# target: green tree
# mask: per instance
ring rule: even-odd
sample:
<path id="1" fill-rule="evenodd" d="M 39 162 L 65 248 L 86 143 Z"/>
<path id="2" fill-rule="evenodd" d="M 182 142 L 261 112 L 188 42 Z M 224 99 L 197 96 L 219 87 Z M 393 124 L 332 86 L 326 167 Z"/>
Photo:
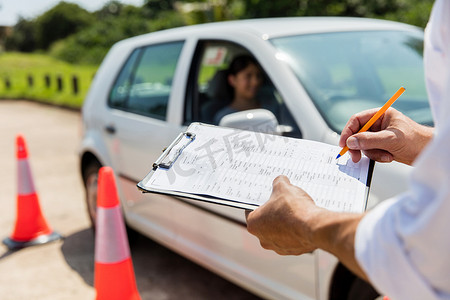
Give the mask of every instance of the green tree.
<path id="1" fill-rule="evenodd" d="M 175 4 L 176 0 L 146 0 L 142 8 L 144 9 L 146 14 L 150 17 L 155 17 L 159 15 L 160 13 L 175 10 Z"/>
<path id="2" fill-rule="evenodd" d="M 379 0 L 375 1 L 357 0 L 349 0 L 345 1 L 339 0 L 278 0 L 274 1 L 260 0 L 186 0 L 177 2 L 176 8 L 184 14 L 188 24 L 193 24 L 234 19 L 243 19 L 300 16 L 337 16 L 362 17 L 388 19 L 403 22 L 422 27 L 426 25 L 434 0 Z M 157 0 L 148 0 L 148 3 L 155 3 Z"/>
<path id="3" fill-rule="evenodd" d="M 404 1 L 397 11 L 393 12 L 387 12 L 383 17 L 387 19 L 406 23 L 418 26 L 424 28 L 428 21 L 434 1 L 435 0 L 407 0 L 409 1 Z"/>
<path id="4" fill-rule="evenodd" d="M 95 12 L 97 19 L 101 21 L 110 17 L 115 17 L 120 16 L 122 11 L 124 7 L 124 5 L 118 1 L 112 1 L 107 2 L 100 10 L 99 10 Z"/>
<path id="5" fill-rule="evenodd" d="M 36 21 L 38 39 L 40 48 L 47 49 L 55 41 L 68 37 L 68 36 L 88 27 L 94 23 L 95 19 L 93 15 L 76 4 L 64 2 L 60 2 L 54 7 L 37 18 Z"/>
<path id="6" fill-rule="evenodd" d="M 149 32 L 150 28 L 148 23 L 136 18 L 111 18 L 104 19 L 90 27 L 54 44 L 51 49 L 51 53 L 58 58 L 62 59 L 71 63 L 82 63 L 95 64 L 100 63 L 104 56 L 112 45 L 117 42 L 128 37 Z"/>
<path id="7" fill-rule="evenodd" d="M 164 11 L 160 11 L 158 15 L 153 18 L 149 18 L 145 15 L 148 13 L 145 9 L 129 5 L 124 5 L 116 1 L 107 2 L 104 7 L 95 13 L 97 21 L 90 26 L 66 38 L 55 43 L 51 48 L 51 54 L 56 57 L 72 63 L 82 63 L 97 64 L 101 62 L 104 56 L 114 43 L 126 38 L 158 30 L 184 25 L 182 19 L 178 13 L 174 10 Z"/>
<path id="8" fill-rule="evenodd" d="M 193 0 L 177 1 L 176 9 L 184 16 L 187 24 L 195 24 L 221 21 L 238 19 L 244 15 L 244 2 L 241 0 L 203 0 L 197 1 Z"/>
<path id="9" fill-rule="evenodd" d="M 12 34 L 6 38 L 5 43 L 5 49 L 9 51 L 31 52 L 35 50 L 37 46 L 36 29 L 35 22 L 27 20 L 21 17 L 17 23 L 13 28 Z"/>
<path id="10" fill-rule="evenodd" d="M 242 17 L 245 18 L 251 18 L 274 17 L 279 17 L 294 16 L 298 15 L 301 7 L 301 2 L 305 2 L 308 6 L 308 1 L 290 0 L 291 1 L 285 0 L 270 1 L 258 0 L 242 0 L 243 4 L 244 2 L 245 11 Z M 309 1 L 313 3 L 320 0 L 314 1 Z"/>
<path id="11" fill-rule="evenodd" d="M 354 0 L 349 1 L 333 0 L 279 0 L 275 1 L 255 0 L 233 0 L 242 2 L 245 8 L 242 18 L 280 17 L 293 16 L 341 16 L 364 17 L 389 19 L 407 23 L 422 27 L 426 25 L 434 0 L 382 0 L 376 1 Z"/>

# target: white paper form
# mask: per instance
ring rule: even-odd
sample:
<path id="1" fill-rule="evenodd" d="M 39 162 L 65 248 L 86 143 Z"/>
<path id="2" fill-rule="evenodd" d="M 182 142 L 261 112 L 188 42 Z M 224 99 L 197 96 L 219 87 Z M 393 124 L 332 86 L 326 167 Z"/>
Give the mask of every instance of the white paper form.
<path id="1" fill-rule="evenodd" d="M 273 179 L 279 175 L 286 175 L 293 184 L 302 188 L 313 198 L 317 205 L 334 211 L 363 212 L 366 206 L 369 160 L 366 156 L 357 164 L 353 163 L 347 153 L 336 161 L 335 157 L 341 149 L 339 147 L 317 142 L 252 132 L 193 123 L 187 130 L 196 134 L 195 139 L 183 150 L 170 169 L 158 168 L 150 179 L 145 184 L 144 188 L 175 191 L 221 198 L 248 204 L 262 205 L 270 198 Z"/>

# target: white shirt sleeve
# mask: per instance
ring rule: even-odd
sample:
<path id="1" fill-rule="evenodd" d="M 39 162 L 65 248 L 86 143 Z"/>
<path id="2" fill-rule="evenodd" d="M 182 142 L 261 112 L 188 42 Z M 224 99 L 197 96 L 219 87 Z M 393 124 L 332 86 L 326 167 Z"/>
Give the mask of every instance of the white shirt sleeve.
<path id="1" fill-rule="evenodd" d="M 436 0 L 425 35 L 425 68 L 428 92 L 436 127 L 435 137 L 417 160 L 410 181 L 410 188 L 408 192 L 397 197 L 383 202 L 364 217 L 358 226 L 355 239 L 355 255 L 360 265 L 376 288 L 391 299 L 450 299 L 450 0 Z"/>

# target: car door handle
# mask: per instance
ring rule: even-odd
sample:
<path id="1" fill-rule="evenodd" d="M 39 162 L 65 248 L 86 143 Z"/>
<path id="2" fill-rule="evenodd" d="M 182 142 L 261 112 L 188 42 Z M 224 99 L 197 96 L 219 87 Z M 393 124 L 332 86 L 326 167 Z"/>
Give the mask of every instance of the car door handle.
<path id="1" fill-rule="evenodd" d="M 110 134 L 115 134 L 116 130 L 117 129 L 113 126 L 115 125 L 108 125 L 106 126 L 105 127 L 105 131 Z"/>

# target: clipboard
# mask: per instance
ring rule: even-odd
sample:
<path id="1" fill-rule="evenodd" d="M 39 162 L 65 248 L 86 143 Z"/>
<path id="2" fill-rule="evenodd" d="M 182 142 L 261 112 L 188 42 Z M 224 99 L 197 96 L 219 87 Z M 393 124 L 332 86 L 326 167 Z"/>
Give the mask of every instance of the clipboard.
<path id="1" fill-rule="evenodd" d="M 247 159 L 251 160 L 252 156 L 242 155 L 244 147 L 252 154 L 259 157 L 269 157 L 270 147 L 280 153 L 279 158 L 283 160 L 283 151 L 293 151 L 301 147 L 315 147 L 326 152 L 331 151 L 331 156 L 335 156 L 338 152 L 339 147 L 317 142 L 296 139 L 222 127 L 199 123 L 192 123 L 185 132 L 180 133 L 153 164 L 150 172 L 136 185 L 143 193 L 152 193 L 168 195 L 249 210 L 254 210 L 264 202 L 258 202 L 243 200 L 235 195 L 230 196 L 228 192 L 236 186 L 231 183 L 228 184 L 228 191 L 220 191 L 221 185 L 226 185 L 227 179 L 239 177 L 234 175 L 233 170 L 237 165 L 241 166 L 247 163 L 241 163 Z M 360 171 L 364 178 L 364 182 L 358 182 L 349 176 L 343 180 L 354 180 L 348 185 L 357 187 L 360 198 L 357 199 L 358 207 L 357 211 L 362 211 L 366 209 L 374 165 L 374 161 L 365 158 L 365 165 L 361 167 L 355 164 L 355 170 Z M 208 169 L 208 159 L 202 158 L 200 148 L 203 143 L 215 140 L 216 150 L 209 149 L 211 153 L 215 151 L 222 160 L 218 159 L 222 164 L 222 173 L 231 174 L 220 177 L 219 166 L 215 169 L 212 167 L 204 172 L 197 170 L 203 168 Z M 169 177 L 171 173 L 176 173 L 176 169 L 186 165 L 190 165 L 192 173 L 183 177 L 179 176 L 173 180 L 176 186 L 178 180 L 182 183 L 177 187 L 154 183 L 159 181 L 164 182 L 165 176 Z M 283 170 L 286 174 L 278 174 L 277 172 L 285 162 L 279 162 L 273 163 L 267 162 L 264 166 L 266 173 L 268 168 L 272 168 L 272 174 L 291 176 L 294 183 L 297 175 L 304 171 L 299 167 L 297 174 Z M 219 192 L 204 190 L 196 180 L 198 176 L 203 176 L 203 181 L 210 181 L 210 185 L 219 186 Z M 265 175 L 255 175 L 255 170 L 247 168 L 248 174 L 244 173 L 243 177 L 251 177 L 258 178 Z M 322 177 L 336 175 L 317 172 L 314 174 L 304 173 L 311 177 L 321 175 Z M 265 203 L 269 198 L 271 193 L 267 191 L 260 196 Z M 266 189 L 271 189 L 272 178 L 261 186 Z M 219 145 L 221 140 L 230 137 L 228 145 Z M 227 159 L 227 155 L 233 154 L 236 149 L 241 151 L 231 159 Z M 352 204 L 346 207 L 344 202 L 343 207 L 336 209 L 346 211 Z M 260 143 L 260 147 L 254 147 L 257 142 L 265 139 L 266 143 Z M 309 158 L 307 155 L 305 161 L 312 160 L 313 164 L 317 158 Z M 326 163 L 333 166 L 335 162 L 328 159 Z M 328 204 L 326 199 L 321 204 L 327 208 Z M 347 165 L 339 165 L 335 168 L 343 168 Z M 349 159 L 347 153 L 347 158 L 343 157 L 339 160 Z M 307 187 L 299 185 L 308 192 Z M 245 159 L 240 161 L 239 154 Z M 233 151 L 226 153 L 226 148 Z M 300 160 L 293 155 L 293 160 Z M 257 169 L 259 174 L 263 171 Z M 331 195 L 329 201 L 333 201 Z M 310 194 L 314 200 L 314 195 Z"/>
<path id="2" fill-rule="evenodd" d="M 146 188 L 146 184 L 152 177 L 158 168 L 170 169 L 179 157 L 184 149 L 192 142 L 195 140 L 196 134 L 186 131 L 179 134 L 169 146 L 165 148 L 159 158 L 153 163 L 151 171 L 137 185 L 138 189 L 145 193 L 153 193 L 167 195 L 211 203 L 237 208 L 251 210 L 257 209 L 258 205 L 255 205 L 237 202 L 226 199 L 222 199 L 218 197 L 214 197 L 205 195 L 195 194 L 177 191 L 172 191 L 162 190 L 155 188 Z M 201 125 L 210 126 L 206 124 Z"/>
<path id="3" fill-rule="evenodd" d="M 169 169 L 175 162 L 181 154 L 184 149 L 194 140 L 196 135 L 194 133 L 186 132 L 181 132 L 178 136 L 167 148 L 163 150 L 163 153 L 153 165 L 153 170 L 156 170 L 158 168 L 162 168 Z"/>

